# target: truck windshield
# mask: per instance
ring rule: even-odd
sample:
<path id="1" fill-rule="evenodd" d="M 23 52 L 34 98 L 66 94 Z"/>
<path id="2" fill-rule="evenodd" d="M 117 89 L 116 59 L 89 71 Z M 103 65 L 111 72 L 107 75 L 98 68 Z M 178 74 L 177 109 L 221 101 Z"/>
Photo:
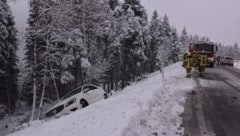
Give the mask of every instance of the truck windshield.
<path id="1" fill-rule="evenodd" d="M 199 51 L 213 51 L 214 49 L 214 45 L 208 44 L 195 44 L 194 47 Z"/>

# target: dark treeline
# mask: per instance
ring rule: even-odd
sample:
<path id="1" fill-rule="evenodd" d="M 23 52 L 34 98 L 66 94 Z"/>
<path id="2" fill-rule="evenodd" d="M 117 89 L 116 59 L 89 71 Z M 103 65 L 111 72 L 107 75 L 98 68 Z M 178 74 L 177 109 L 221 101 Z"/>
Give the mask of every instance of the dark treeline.
<path id="1" fill-rule="evenodd" d="M 178 34 L 176 28 L 170 25 L 168 16 L 159 17 L 157 11 L 154 12 L 150 21 L 148 21 L 148 17 L 145 9 L 141 4 L 139 0 L 125 0 L 122 3 L 117 0 L 30 0 L 30 8 L 28 22 L 28 26 L 26 30 L 25 61 L 25 66 L 18 75 L 16 51 L 17 49 L 16 29 L 14 27 L 14 22 L 9 8 L 5 0 L 0 1 L 0 65 L 0 105 L 9 109 L 13 113 L 17 100 L 25 101 L 33 108 L 31 118 L 33 120 L 39 118 L 43 104 L 46 102 L 50 103 L 57 100 L 66 93 L 72 89 L 82 85 L 90 83 L 102 86 L 108 92 L 112 90 L 116 91 L 122 89 L 131 82 L 141 79 L 143 75 L 153 72 L 161 68 L 179 61 L 182 54 L 187 50 L 189 42 L 200 42 L 198 41 L 210 42 L 209 38 L 201 37 L 197 35 L 189 36 L 185 28 Z M 21 86 L 17 87 L 17 76 L 21 81 Z M 237 42 L 236 45 L 230 48 L 238 48 Z"/>
<path id="2" fill-rule="evenodd" d="M 15 109 L 15 105 L 17 100 L 18 95 L 17 78 L 18 71 L 17 64 L 17 58 L 16 54 L 17 48 L 17 31 L 15 27 L 13 26 L 15 25 L 12 14 L 6 0 L 1 0 L 0 3 L 0 117 L 1 115 L 1 111 L 6 110 L 11 113 L 13 113 Z"/>

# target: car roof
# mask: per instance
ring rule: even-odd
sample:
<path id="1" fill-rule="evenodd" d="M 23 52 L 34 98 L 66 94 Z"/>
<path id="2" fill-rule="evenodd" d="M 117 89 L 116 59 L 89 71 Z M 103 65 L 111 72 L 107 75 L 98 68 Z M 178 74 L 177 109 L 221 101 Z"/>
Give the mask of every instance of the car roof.
<path id="1" fill-rule="evenodd" d="M 68 92 L 59 99 L 62 101 L 76 94 L 81 92 L 81 90 L 82 86 L 80 87 L 78 87 L 74 89 L 69 92 Z"/>
<path id="2" fill-rule="evenodd" d="M 78 90 L 81 88 L 87 86 L 93 86 L 97 88 L 99 88 L 95 85 L 91 84 L 85 84 L 85 85 L 78 87 L 65 94 L 66 95 L 62 96 L 60 100 L 62 101 L 68 98 L 77 94 L 81 92 L 81 90 Z M 75 93 L 75 91 L 76 91 L 76 92 Z"/>

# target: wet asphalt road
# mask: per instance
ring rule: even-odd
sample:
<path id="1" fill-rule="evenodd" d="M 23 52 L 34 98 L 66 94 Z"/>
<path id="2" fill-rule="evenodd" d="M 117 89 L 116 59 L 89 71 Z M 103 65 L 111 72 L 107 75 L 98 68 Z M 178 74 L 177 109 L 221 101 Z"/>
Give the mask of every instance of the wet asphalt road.
<path id="1" fill-rule="evenodd" d="M 193 77 L 196 83 L 196 88 L 190 93 L 188 95 L 185 106 L 185 110 L 183 118 L 183 123 L 185 130 L 184 135 L 187 136 L 240 136 L 240 71 L 232 68 L 226 67 L 217 67 L 213 68 L 209 68 L 206 70 L 206 74 L 204 78 L 198 78 L 198 72 L 195 71 L 193 74 Z"/>

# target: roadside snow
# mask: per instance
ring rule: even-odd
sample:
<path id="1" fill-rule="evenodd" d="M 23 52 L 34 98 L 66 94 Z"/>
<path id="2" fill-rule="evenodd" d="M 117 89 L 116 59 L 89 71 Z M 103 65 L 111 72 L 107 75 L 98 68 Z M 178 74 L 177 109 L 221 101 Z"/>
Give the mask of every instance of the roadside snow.
<path id="1" fill-rule="evenodd" d="M 101 101 L 91 105 L 86 108 L 77 111 L 69 115 L 64 116 L 58 119 L 51 120 L 46 122 L 42 121 L 37 121 L 30 124 L 30 127 L 10 135 L 11 136 L 134 136 L 134 135 L 138 136 L 167 135 L 171 136 L 178 135 L 183 132 L 182 128 L 178 126 L 182 125 L 182 120 L 180 116 L 183 111 L 183 106 L 186 98 L 185 97 L 186 92 L 192 90 L 195 85 L 194 80 L 185 78 L 185 70 L 181 67 L 181 63 L 177 63 L 164 69 L 165 78 L 162 81 L 162 74 L 158 71 L 151 74 L 145 79 L 125 88 L 122 92 L 117 94 L 106 100 Z"/>
<path id="2" fill-rule="evenodd" d="M 234 63 L 234 67 L 240 69 L 240 60 L 235 60 Z"/>

